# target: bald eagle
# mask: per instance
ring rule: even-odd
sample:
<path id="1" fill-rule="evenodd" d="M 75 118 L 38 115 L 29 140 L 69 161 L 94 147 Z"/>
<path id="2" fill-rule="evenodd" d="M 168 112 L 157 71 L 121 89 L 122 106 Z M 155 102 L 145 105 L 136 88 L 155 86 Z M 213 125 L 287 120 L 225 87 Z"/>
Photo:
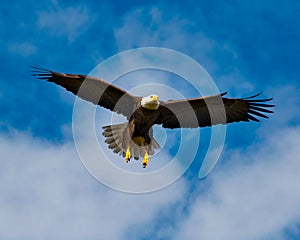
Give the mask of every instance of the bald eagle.
<path id="1" fill-rule="evenodd" d="M 156 124 L 161 125 L 165 128 L 195 128 L 242 121 L 246 122 L 253 121 L 259 121 L 256 117 L 269 118 L 262 113 L 273 113 L 270 109 L 275 105 L 265 104 L 273 98 L 263 99 L 255 99 L 259 94 L 245 98 L 223 98 L 226 93 L 203 97 L 178 100 L 160 101 L 158 96 L 154 94 L 144 97 L 134 96 L 102 79 L 84 75 L 70 74 L 61 73 L 38 67 L 33 67 L 33 75 L 40 79 L 57 84 L 83 99 L 123 115 L 127 118 L 128 122 L 121 124 L 106 126 L 103 127 L 103 135 L 108 146 L 115 153 L 122 155 L 128 163 L 132 157 L 137 160 L 142 157 L 142 164 L 144 168 L 148 165 L 149 155 L 153 155 L 156 149 L 160 148 L 158 142 L 154 139 L 152 126 Z M 83 85 L 84 91 L 79 90 Z"/>

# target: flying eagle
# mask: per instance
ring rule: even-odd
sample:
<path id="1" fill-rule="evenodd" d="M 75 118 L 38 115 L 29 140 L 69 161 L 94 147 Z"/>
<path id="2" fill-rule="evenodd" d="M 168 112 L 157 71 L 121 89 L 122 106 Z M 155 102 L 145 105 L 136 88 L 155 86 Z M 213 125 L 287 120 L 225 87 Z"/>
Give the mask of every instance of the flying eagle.
<path id="1" fill-rule="evenodd" d="M 203 97 L 178 100 L 160 101 L 157 95 L 153 94 L 149 96 L 143 97 L 134 96 L 102 79 L 84 75 L 70 74 L 61 73 L 38 67 L 33 67 L 33 75 L 43 80 L 57 84 L 83 99 L 123 115 L 127 118 L 128 122 L 120 124 L 103 127 L 103 135 L 108 146 L 114 153 L 118 153 L 124 157 L 127 163 L 133 156 L 136 160 L 142 157 L 143 159 L 142 164 L 144 168 L 148 165 L 149 155 L 153 155 L 156 149 L 161 148 L 154 138 L 152 126 L 155 124 L 161 125 L 165 128 L 195 128 L 242 121 L 246 122 L 253 121 L 259 122 L 258 117 L 269 118 L 262 113 L 274 113 L 269 109 L 275 105 L 265 104 L 273 98 L 263 99 L 255 99 L 259 94 L 245 98 L 223 98 L 226 93 Z"/>

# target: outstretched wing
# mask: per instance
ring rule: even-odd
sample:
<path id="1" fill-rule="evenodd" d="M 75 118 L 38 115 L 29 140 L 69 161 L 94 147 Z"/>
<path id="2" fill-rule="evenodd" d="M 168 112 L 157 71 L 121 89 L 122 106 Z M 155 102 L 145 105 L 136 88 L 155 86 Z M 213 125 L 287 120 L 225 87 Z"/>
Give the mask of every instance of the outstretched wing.
<path id="1" fill-rule="evenodd" d="M 141 98 L 137 97 L 131 95 L 125 91 L 109 83 L 102 79 L 89 76 L 73 74 L 68 74 L 56 72 L 50 70 L 37 67 L 33 67 L 33 75 L 38 77 L 38 79 L 46 80 L 54 83 L 63 87 L 67 90 L 78 96 L 83 99 L 108 109 L 124 115 L 129 119 L 132 113 L 139 103 Z"/>
<path id="2" fill-rule="evenodd" d="M 265 99 L 255 99 L 259 94 L 245 98 L 222 98 L 226 93 L 217 95 L 191 99 L 187 99 L 175 101 L 169 101 L 162 103 L 159 109 L 160 115 L 155 123 L 160 124 L 165 128 L 192 128 L 209 126 L 217 124 L 224 124 L 242 121 L 259 121 L 257 117 L 269 118 L 262 113 L 274 113 L 269 109 L 275 105 L 265 104 L 273 98 Z"/>

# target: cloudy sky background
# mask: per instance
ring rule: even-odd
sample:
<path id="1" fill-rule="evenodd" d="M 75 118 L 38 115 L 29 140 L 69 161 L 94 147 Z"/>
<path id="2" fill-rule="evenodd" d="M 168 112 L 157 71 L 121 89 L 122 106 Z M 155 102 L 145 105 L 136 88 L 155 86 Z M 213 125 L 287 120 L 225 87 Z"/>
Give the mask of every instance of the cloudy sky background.
<path id="1" fill-rule="evenodd" d="M 300 239 L 300 151 L 298 145 L 300 140 L 299 111 L 299 38 L 298 15 L 300 5 L 298 1 L 227 1 L 185 1 L 168 3 L 157 1 L 150 3 L 139 1 L 87 1 L 83 2 L 35 1 L 0 2 L 0 54 L 1 58 L 0 95 L 0 162 L 0 239 L 7 239 L 210 239 Z M 227 129 L 225 148 L 214 171 L 204 181 L 197 178 L 204 150 L 199 149 L 196 159 L 184 176 L 170 186 L 160 191 L 139 195 L 120 193 L 102 185 L 89 174 L 79 159 L 74 145 L 72 133 L 72 116 L 74 97 L 52 84 L 41 82 L 30 76 L 30 66 L 36 64 L 58 71 L 87 74 L 103 60 L 119 52 L 133 48 L 148 46 L 165 47 L 179 51 L 197 60 L 212 76 L 221 91 L 228 91 L 230 97 L 246 96 L 262 91 L 262 97 L 274 97 L 275 111 L 271 118 L 260 123 L 232 124 Z M 169 83 L 172 78 L 169 74 L 156 73 L 144 81 L 155 81 L 153 76 L 164 77 L 164 83 Z M 134 74 L 133 79 L 150 75 L 146 72 Z M 183 82 L 179 80 L 172 85 L 181 89 Z M 201 130 L 201 137 L 209 136 L 209 130 Z M 99 110 L 98 115 L 106 116 L 107 110 Z M 105 117 L 99 122 L 99 127 L 105 124 Z M 191 90 L 184 93 L 194 96 L 195 92 Z M 120 85 L 126 88 L 126 83 L 120 79 Z"/>

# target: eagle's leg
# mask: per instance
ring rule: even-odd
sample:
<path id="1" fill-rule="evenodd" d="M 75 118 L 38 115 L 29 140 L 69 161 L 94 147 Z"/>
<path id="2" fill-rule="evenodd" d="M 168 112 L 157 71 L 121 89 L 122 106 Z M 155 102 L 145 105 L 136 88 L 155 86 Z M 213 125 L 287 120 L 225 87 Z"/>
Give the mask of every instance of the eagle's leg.
<path id="1" fill-rule="evenodd" d="M 142 164 L 143 164 L 143 168 L 146 168 L 148 164 L 149 161 L 149 157 L 147 152 L 146 152 L 143 159 Z"/>
<path id="2" fill-rule="evenodd" d="M 148 165 L 149 160 L 148 149 L 148 145 L 146 145 L 145 148 L 145 152 L 144 157 L 142 162 L 143 168 L 146 168 Z"/>
<path id="3" fill-rule="evenodd" d="M 130 148 L 128 147 L 125 154 L 125 159 L 127 163 L 130 161 L 131 157 Z"/>
<path id="4" fill-rule="evenodd" d="M 126 149 L 125 155 L 123 151 L 123 153 L 125 156 L 126 163 L 128 163 L 130 161 L 131 157 L 130 147 L 131 143 L 131 135 L 129 131 L 129 127 L 127 126 L 124 130 L 123 132 L 122 147 L 124 150 Z"/>

